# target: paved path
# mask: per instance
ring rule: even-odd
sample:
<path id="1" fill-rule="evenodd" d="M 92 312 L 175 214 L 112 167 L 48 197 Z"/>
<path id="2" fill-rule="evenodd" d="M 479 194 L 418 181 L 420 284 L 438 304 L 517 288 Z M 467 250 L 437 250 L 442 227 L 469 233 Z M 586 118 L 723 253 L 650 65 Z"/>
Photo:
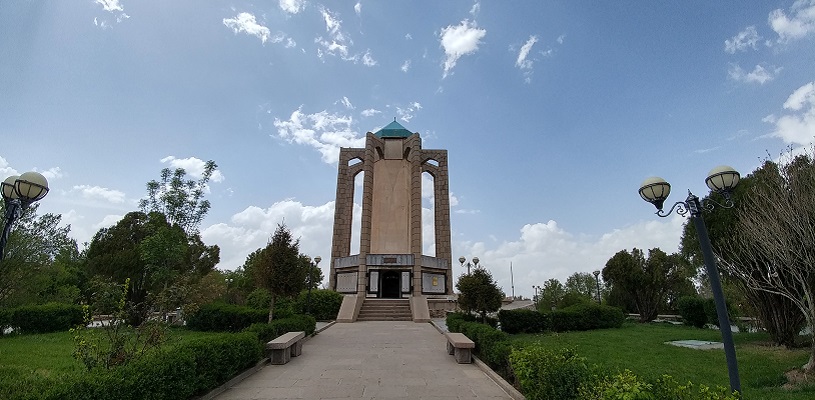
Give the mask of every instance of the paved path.
<path id="1" fill-rule="evenodd" d="M 293 358 L 286 365 L 269 365 L 218 396 L 216 400 L 255 399 L 372 399 L 395 398 L 418 399 L 512 399 L 505 392 L 474 364 L 457 364 L 453 356 L 447 354 L 445 337 L 428 323 L 376 321 L 336 324 L 305 342 L 301 356 Z"/>

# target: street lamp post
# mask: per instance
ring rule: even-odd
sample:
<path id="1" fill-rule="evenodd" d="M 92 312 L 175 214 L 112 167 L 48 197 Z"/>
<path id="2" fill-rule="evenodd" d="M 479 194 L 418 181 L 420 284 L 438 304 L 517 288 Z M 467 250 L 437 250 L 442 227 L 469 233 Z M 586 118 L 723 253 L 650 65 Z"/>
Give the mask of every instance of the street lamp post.
<path id="1" fill-rule="evenodd" d="M 534 285 L 532 286 L 535 292 L 534 299 L 533 299 L 536 306 L 537 309 L 538 298 L 539 300 L 539 294 L 538 294 L 541 289 L 542 288 L 538 285 Z"/>
<path id="2" fill-rule="evenodd" d="M 467 275 L 470 275 L 471 270 L 471 266 L 477 268 L 478 266 L 479 261 L 480 261 L 478 257 L 473 257 L 472 260 L 472 265 L 471 263 L 467 261 L 465 257 L 462 256 L 458 259 L 462 267 L 467 267 Z"/>
<path id="3" fill-rule="evenodd" d="M 0 184 L 2 191 L 2 197 L 5 202 L 5 223 L 4 228 L 0 237 L 0 260 L 4 259 L 5 251 L 5 247 L 13 224 L 20 216 L 22 212 L 31 204 L 45 197 L 48 192 L 48 184 L 46 178 L 41 174 L 32 171 L 24 173 L 19 176 L 14 175 L 7 178 Z"/>
<path id="4" fill-rule="evenodd" d="M 310 300 L 313 283 L 312 282 L 313 269 L 318 267 L 321 260 L 321 256 L 316 256 L 314 259 L 315 264 L 311 264 L 311 260 L 309 260 L 310 266 L 308 276 L 308 289 L 306 303 L 306 314 L 310 314 Z"/>
<path id="5" fill-rule="evenodd" d="M 666 217 L 676 210 L 679 215 L 684 216 L 689 215 L 695 226 L 699 239 L 700 245 L 713 294 L 727 362 L 731 390 L 741 392 L 735 349 L 724 297 L 718 271 L 705 224 L 702 215 L 703 210 L 711 210 L 716 206 L 727 208 L 732 208 L 734 204 L 731 198 L 732 191 L 740 179 L 739 173 L 729 166 L 720 166 L 711 170 L 706 180 L 707 186 L 713 191 L 723 196 L 725 200 L 725 204 L 719 204 L 709 198 L 703 201 L 689 191 L 685 201 L 676 202 L 667 213 L 663 212 L 663 205 L 670 192 L 670 184 L 663 179 L 658 177 L 647 178 L 640 187 L 639 192 L 643 199 L 655 205 L 658 210 L 656 214 L 660 217 Z"/>
<path id="6" fill-rule="evenodd" d="M 597 291 L 597 298 L 598 304 L 601 304 L 600 288 L 599 281 L 599 276 L 601 272 L 602 271 L 596 270 L 592 272 L 595 278 Z"/>

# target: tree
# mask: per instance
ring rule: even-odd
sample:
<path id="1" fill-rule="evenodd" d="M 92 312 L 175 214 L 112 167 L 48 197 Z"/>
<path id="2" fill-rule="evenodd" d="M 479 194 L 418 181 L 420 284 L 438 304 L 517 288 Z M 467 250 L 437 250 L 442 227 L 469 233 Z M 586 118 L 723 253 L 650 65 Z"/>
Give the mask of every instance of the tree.
<path id="1" fill-rule="evenodd" d="M 299 239 L 294 239 L 284 223 L 278 225 L 271 239 L 265 248 L 257 250 L 247 257 L 248 270 L 252 272 L 259 287 L 267 289 L 271 295 L 268 319 L 269 323 L 273 320 L 274 306 L 275 300 L 280 297 L 292 297 L 305 287 L 305 281 L 307 273 L 307 269 L 303 263 L 299 253 Z"/>
<path id="2" fill-rule="evenodd" d="M 482 322 L 486 322 L 486 314 L 489 312 L 494 312 L 499 310 L 505 295 L 494 281 L 491 273 L 481 266 L 477 266 L 470 274 L 463 274 L 459 277 L 456 287 L 459 292 L 458 301 L 459 307 L 468 312 L 477 311 L 481 316 Z"/>
<path id="3" fill-rule="evenodd" d="M 566 293 L 566 290 L 559 280 L 553 278 L 546 281 L 540 291 L 537 306 L 538 310 L 543 311 L 549 311 L 555 308 L 560 304 Z"/>
<path id="4" fill-rule="evenodd" d="M 72 265 L 72 257 L 79 257 L 76 241 L 69 237 L 70 226 L 60 226 L 61 216 L 50 213 L 38 216 L 37 211 L 39 204 L 34 203 L 22 212 L 21 216 L 17 219 L 8 239 L 5 259 L 0 262 L 0 306 L 15 306 L 33 302 L 42 302 L 45 291 L 58 292 L 63 290 L 61 280 L 65 280 L 65 286 L 76 280 L 69 276 L 75 271 Z M 5 214 L 5 203 L 0 201 L 0 216 Z M 61 270 L 62 278 L 53 277 Z M 77 289 L 65 288 L 65 290 L 74 291 Z M 58 286 L 48 289 L 52 285 Z M 70 297 L 70 293 L 63 293 Z"/>
<path id="5" fill-rule="evenodd" d="M 755 190 L 773 190 L 774 184 L 780 178 L 777 164 L 769 162 L 741 179 L 732 196 L 735 207 L 730 209 L 718 207 L 702 215 L 708 228 L 712 249 L 718 258 L 724 292 L 731 303 L 735 304 L 757 318 L 768 332 L 774 343 L 790 348 L 796 346 L 796 339 L 805 322 L 804 316 L 800 309 L 789 299 L 779 294 L 753 288 L 738 270 L 758 273 L 768 261 L 764 259 L 755 259 L 747 255 L 751 250 L 752 245 L 737 238 L 740 230 L 739 220 L 745 206 Z M 704 292 L 708 280 L 705 276 L 701 252 L 696 231 L 691 223 L 687 223 L 684 228 L 680 250 L 700 272 L 699 277 Z M 721 202 L 722 198 L 712 193 L 705 201 L 712 199 Z"/>
<path id="6" fill-rule="evenodd" d="M 647 260 L 641 250 L 635 248 L 630 252 L 623 250 L 614 255 L 607 263 L 602 272 L 604 281 L 612 285 L 612 291 L 621 291 L 629 295 L 640 316 L 640 322 L 646 322 L 655 319 L 660 310 L 660 306 L 664 304 L 671 289 L 677 287 L 684 281 L 688 280 L 690 275 L 687 262 L 677 254 L 669 255 L 657 248 L 649 250 Z"/>
<path id="7" fill-rule="evenodd" d="M 598 297 L 598 281 L 592 274 L 583 272 L 576 272 L 567 278 L 565 285 L 566 292 L 586 299 L 595 302 Z"/>
<path id="8" fill-rule="evenodd" d="M 147 183 L 147 198 L 140 201 L 139 206 L 142 212 L 146 214 L 150 212 L 159 212 L 164 214 L 170 224 L 177 224 L 188 234 L 197 233 L 200 223 L 209 211 L 210 207 L 210 202 L 204 198 L 209 180 L 217 168 L 215 161 L 209 160 L 205 164 L 202 176 L 196 181 L 189 179 L 185 179 L 186 171 L 182 168 L 178 168 L 172 171 L 168 168 L 161 169 L 160 181 L 152 180 Z"/>
<path id="9" fill-rule="evenodd" d="M 815 193 L 815 158 L 810 154 L 804 154 L 792 158 L 780 164 L 768 161 L 763 165 L 765 182 L 754 186 L 738 212 L 737 233 L 734 244 L 726 248 L 723 256 L 728 272 L 738 277 L 748 288 L 781 296 L 796 306 L 803 315 L 808 326 L 815 327 L 815 240 L 815 202 L 811 201 Z M 810 358 L 802 368 L 807 372 L 815 370 L 815 335 L 810 338 Z"/>

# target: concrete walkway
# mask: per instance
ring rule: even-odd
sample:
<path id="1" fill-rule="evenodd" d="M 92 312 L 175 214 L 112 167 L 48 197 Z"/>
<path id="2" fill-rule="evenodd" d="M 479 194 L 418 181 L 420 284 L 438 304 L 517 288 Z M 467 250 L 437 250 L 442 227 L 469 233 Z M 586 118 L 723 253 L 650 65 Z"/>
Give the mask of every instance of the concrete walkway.
<path id="1" fill-rule="evenodd" d="M 268 365 L 218 396 L 217 400 L 254 399 L 372 399 L 395 398 L 420 399 L 512 399 L 509 395 L 474 364 L 457 364 L 453 356 L 447 354 L 445 337 L 428 323 L 377 321 L 335 324 L 303 344 L 303 354 L 284 365 Z"/>

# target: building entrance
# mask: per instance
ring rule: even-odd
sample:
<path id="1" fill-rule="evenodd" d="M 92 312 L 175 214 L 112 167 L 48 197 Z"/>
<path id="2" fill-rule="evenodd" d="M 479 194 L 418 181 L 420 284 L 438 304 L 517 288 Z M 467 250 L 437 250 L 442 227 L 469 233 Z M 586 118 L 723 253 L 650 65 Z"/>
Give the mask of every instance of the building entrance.
<path id="1" fill-rule="evenodd" d="M 383 271 L 381 281 L 381 298 L 401 298 L 401 275 L 400 271 Z"/>

